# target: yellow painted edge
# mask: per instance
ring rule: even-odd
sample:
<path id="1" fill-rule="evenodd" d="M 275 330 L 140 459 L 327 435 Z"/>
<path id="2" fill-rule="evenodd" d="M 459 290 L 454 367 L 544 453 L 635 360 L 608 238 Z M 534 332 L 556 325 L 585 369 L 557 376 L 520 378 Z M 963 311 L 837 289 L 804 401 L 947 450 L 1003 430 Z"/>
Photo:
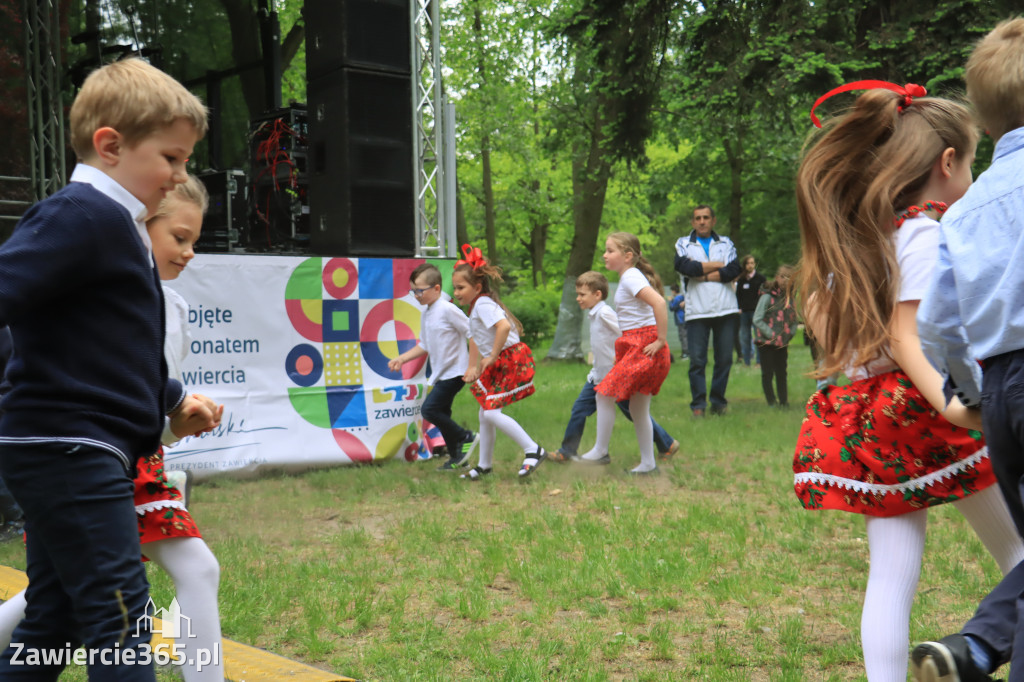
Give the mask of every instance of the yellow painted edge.
<path id="1" fill-rule="evenodd" d="M 222 639 L 225 678 L 231 682 L 276 682 L 282 680 L 294 680 L 298 682 L 357 682 L 352 678 L 333 674 L 260 649 L 229 640 Z M 28 581 L 24 572 L 5 566 L 0 566 L 0 598 L 7 600 L 27 587 Z M 155 648 L 160 644 L 167 644 L 171 643 L 158 632 L 154 632 L 151 645 Z"/>

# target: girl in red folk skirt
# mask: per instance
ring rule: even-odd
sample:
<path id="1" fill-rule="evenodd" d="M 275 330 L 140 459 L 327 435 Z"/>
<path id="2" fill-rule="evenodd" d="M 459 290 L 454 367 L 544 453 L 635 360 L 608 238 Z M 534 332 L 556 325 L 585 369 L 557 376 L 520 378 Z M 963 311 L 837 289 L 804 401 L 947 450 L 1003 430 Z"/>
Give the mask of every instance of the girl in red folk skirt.
<path id="1" fill-rule="evenodd" d="M 822 378 L 843 370 L 853 383 L 823 388 L 809 399 L 793 462 L 796 493 L 806 509 L 838 509 L 865 515 L 870 564 L 861 622 L 861 639 L 869 682 L 903 682 L 907 675 L 910 613 L 924 547 L 928 507 L 951 502 L 963 513 L 1005 574 L 1024 557 L 1024 549 L 995 480 L 980 431 L 980 415 L 954 399 L 946 405 L 940 376 L 926 361 L 917 338 L 916 310 L 927 288 L 938 251 L 938 217 L 948 204 L 960 198 L 971 183 L 971 167 L 978 135 L 968 111 L 958 103 L 925 96 L 924 88 L 869 81 L 845 85 L 822 98 L 852 89 L 866 89 L 849 112 L 832 121 L 805 154 L 796 179 L 802 243 L 802 267 L 797 281 L 804 297 L 804 317 L 824 354 L 815 374 Z"/>
<path id="2" fill-rule="evenodd" d="M 641 457 L 640 464 L 628 472 L 633 475 L 645 475 L 658 471 L 653 446 L 650 413 L 651 397 L 657 394 L 669 371 L 670 353 L 667 342 L 667 309 L 659 276 L 642 255 L 638 238 L 631 233 L 617 232 L 607 238 L 603 256 L 606 268 L 620 274 L 614 300 L 622 335 L 615 342 L 615 365 L 595 388 L 597 395 L 597 436 L 594 449 L 582 456 L 582 460 L 606 459 L 615 416 L 615 402 L 628 400 Z"/>
<path id="3" fill-rule="evenodd" d="M 514 440 L 524 453 L 524 459 L 518 473 L 521 480 L 529 476 L 548 455 L 513 418 L 503 413 L 502 408 L 534 393 L 534 361 L 530 348 L 520 341 L 521 324 L 500 300 L 490 284 L 492 280 L 501 281 L 501 270 L 487 261 L 478 249 L 463 245 L 465 260 L 458 261 L 453 273 L 453 295 L 458 302 L 469 310 L 469 365 L 463 377 L 479 404 L 479 460 L 477 465 L 459 478 L 475 481 L 491 473 L 496 432 L 500 430 Z"/>
<path id="4" fill-rule="evenodd" d="M 224 674 L 218 606 L 219 564 L 203 540 L 177 489 L 168 484 L 162 450 L 138 461 L 134 495 L 143 555 L 165 570 L 173 580 L 181 615 L 190 628 L 185 637 L 177 641 L 174 652 L 164 652 L 181 665 L 180 669 L 186 682 L 223 682 Z M 176 279 L 194 255 L 193 246 L 199 236 L 208 197 L 204 186 L 192 175 L 166 196 L 147 222 L 154 260 L 162 280 Z M 179 294 L 164 286 L 166 322 L 164 350 L 170 376 L 181 380 L 181 362 L 188 353 L 188 306 Z M 0 648 L 6 647 L 16 626 L 24 615 L 25 599 L 23 591 L 0 605 Z M 164 442 L 177 440 L 172 434 L 168 434 Z"/>

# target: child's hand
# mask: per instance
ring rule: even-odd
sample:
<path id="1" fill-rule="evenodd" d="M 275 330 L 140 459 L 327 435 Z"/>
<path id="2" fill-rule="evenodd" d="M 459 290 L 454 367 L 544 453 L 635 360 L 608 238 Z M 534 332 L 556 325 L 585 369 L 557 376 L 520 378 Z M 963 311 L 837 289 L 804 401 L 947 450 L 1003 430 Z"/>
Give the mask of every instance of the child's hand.
<path id="1" fill-rule="evenodd" d="M 660 338 L 648 345 L 643 349 L 644 354 L 648 356 L 652 357 L 663 347 L 667 345 L 667 342 L 663 339 Z"/>
<path id="2" fill-rule="evenodd" d="M 475 367 L 470 367 L 472 368 L 468 368 L 463 377 L 464 383 L 470 384 L 476 381 L 479 377 L 481 372 L 479 368 Z"/>
<path id="3" fill-rule="evenodd" d="M 199 394 L 192 394 L 186 396 L 178 410 L 171 417 L 171 431 L 179 438 L 211 431 L 220 424 L 224 409 L 224 405 L 218 405 L 207 397 Z"/>
<path id="4" fill-rule="evenodd" d="M 397 371 L 403 366 L 404 362 L 401 356 L 399 356 L 389 361 L 388 365 L 389 371 Z"/>
<path id="5" fill-rule="evenodd" d="M 495 359 L 489 356 L 482 359 L 479 369 L 479 374 L 482 374 L 490 366 L 495 362 Z"/>

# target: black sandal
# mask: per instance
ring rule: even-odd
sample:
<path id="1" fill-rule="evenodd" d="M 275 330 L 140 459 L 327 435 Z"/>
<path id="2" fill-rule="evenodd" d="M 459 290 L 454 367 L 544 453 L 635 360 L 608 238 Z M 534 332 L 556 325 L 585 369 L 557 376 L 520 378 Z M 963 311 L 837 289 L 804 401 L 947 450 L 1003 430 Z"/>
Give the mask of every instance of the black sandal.
<path id="1" fill-rule="evenodd" d="M 464 479 L 472 481 L 479 481 L 483 476 L 491 474 L 493 468 L 483 468 L 479 466 L 476 466 L 460 476 L 460 479 Z"/>
<path id="2" fill-rule="evenodd" d="M 539 447 L 537 451 L 530 457 L 526 458 L 527 459 L 532 458 L 536 460 L 535 464 L 529 464 L 524 461 L 518 473 L 520 479 L 526 478 L 547 458 L 548 454 L 543 447 Z"/>

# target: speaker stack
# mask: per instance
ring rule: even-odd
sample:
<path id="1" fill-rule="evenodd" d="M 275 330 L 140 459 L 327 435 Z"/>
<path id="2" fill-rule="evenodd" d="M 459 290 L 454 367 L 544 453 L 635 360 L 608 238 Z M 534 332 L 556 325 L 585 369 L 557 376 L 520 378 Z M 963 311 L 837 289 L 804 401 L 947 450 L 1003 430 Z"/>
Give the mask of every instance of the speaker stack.
<path id="1" fill-rule="evenodd" d="M 408 257 L 415 254 L 415 205 L 410 0 L 307 0 L 303 9 L 307 38 L 307 82 L 309 145 L 309 230 L 311 251 L 321 255 L 338 255 Z"/>

